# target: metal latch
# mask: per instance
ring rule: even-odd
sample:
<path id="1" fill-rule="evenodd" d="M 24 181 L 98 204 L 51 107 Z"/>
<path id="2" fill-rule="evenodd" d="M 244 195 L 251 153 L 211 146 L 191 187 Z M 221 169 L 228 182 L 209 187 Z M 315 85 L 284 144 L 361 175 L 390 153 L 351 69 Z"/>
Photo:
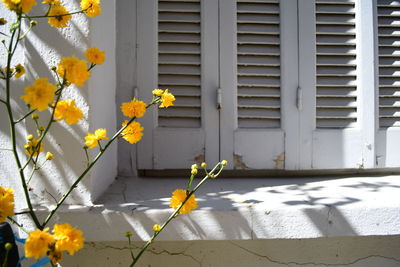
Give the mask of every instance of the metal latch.
<path id="1" fill-rule="evenodd" d="M 221 88 L 218 88 L 217 91 L 217 109 L 221 109 L 222 97 L 222 92 Z"/>
<path id="2" fill-rule="evenodd" d="M 297 88 L 296 101 L 296 105 L 298 110 L 301 111 L 303 108 L 303 95 L 302 88 L 300 87 Z"/>

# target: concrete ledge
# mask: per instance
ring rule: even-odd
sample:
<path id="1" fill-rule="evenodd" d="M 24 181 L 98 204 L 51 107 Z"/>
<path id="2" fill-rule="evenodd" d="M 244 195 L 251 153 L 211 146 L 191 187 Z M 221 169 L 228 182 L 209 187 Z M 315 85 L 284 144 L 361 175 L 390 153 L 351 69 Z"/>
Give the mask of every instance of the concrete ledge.
<path id="1" fill-rule="evenodd" d="M 400 234 L 400 176 L 379 176 L 381 177 L 313 178 L 266 178 L 260 179 L 246 178 L 209 180 L 196 196 L 199 201 L 199 208 L 191 214 L 180 216 L 169 225 L 168 229 L 159 235 L 159 240 L 171 241 L 178 240 L 221 240 L 286 239 L 351 236 L 380 236 Z M 187 180 L 166 178 L 121 178 L 117 179 L 114 183 L 100 199 L 98 204 L 91 206 L 64 206 L 54 222 L 61 223 L 68 222 L 83 230 L 87 241 L 122 241 L 126 239 L 124 234 L 128 231 L 132 232 L 135 240 L 147 240 L 152 233 L 152 224 L 161 223 L 173 212 L 168 206 L 168 200 L 172 191 L 177 188 L 184 188 Z"/>

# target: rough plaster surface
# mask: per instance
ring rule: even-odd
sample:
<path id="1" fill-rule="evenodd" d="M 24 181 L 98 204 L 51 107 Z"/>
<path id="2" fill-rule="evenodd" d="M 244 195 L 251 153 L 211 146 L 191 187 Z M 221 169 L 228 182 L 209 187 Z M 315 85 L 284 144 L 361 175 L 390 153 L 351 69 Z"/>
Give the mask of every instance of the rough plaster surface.
<path id="1" fill-rule="evenodd" d="M 400 266 L 400 236 L 374 237 L 346 237 L 307 239 L 284 240 L 280 239 L 243 241 L 191 241 L 169 242 L 155 242 L 140 260 L 137 266 L 150 267 L 187 266 L 239 267 L 244 266 L 266 266 L 271 267 L 290 266 L 294 267 L 301 266 L 309 267 L 324 266 L 341 266 L 374 267 L 382 266 L 389 267 Z M 88 242 L 84 249 L 73 256 L 66 256 L 63 261 L 63 266 L 80 267 L 90 267 L 129 266 L 130 258 L 127 242 Z M 144 244 L 141 242 L 132 244 L 135 248 Z"/>
<path id="2" fill-rule="evenodd" d="M 55 123 L 44 143 L 44 149 L 53 153 L 56 158 L 33 177 L 30 192 L 34 203 L 45 206 L 54 205 L 54 198 L 60 199 L 70 186 L 85 168 L 86 161 L 83 149 L 84 139 L 88 131 L 92 132 L 98 128 L 107 128 L 110 135 L 116 130 L 115 100 L 115 1 L 104 1 L 102 16 L 93 19 L 81 14 L 73 16 L 68 28 L 58 29 L 50 27 L 45 19 L 38 19 L 38 24 L 24 41 L 20 51 L 16 55 L 13 65 L 20 63 L 24 64 L 28 73 L 14 83 L 14 106 L 18 117 L 27 112 L 26 106 L 19 97 L 23 92 L 23 88 L 31 84 L 37 77 L 45 77 L 55 84 L 55 77 L 51 72 L 50 67 L 59 63 L 61 57 L 75 56 L 84 59 L 84 52 L 88 47 L 95 46 L 106 51 L 106 63 L 95 68 L 90 79 L 83 87 L 71 86 L 65 90 L 64 99 L 73 98 L 84 113 L 84 119 L 75 125 L 69 125 L 64 122 Z M 91 205 L 92 200 L 100 196 L 116 176 L 117 158 L 117 147 L 115 143 L 102 160 L 74 191 L 66 201 L 70 204 L 78 204 Z M 0 151 L 0 186 L 12 186 L 15 190 L 17 209 L 23 208 L 25 204 L 14 160 L 10 151 Z M 0 148 L 7 148 L 11 145 L 8 136 L 8 120 L 4 105 L 0 105 Z M 21 124 L 18 128 L 19 147 L 23 146 L 27 133 L 35 132 L 32 121 L 28 120 L 27 124 Z M 80 9 L 78 0 L 66 2 L 67 9 L 71 11 Z M 8 21 L 12 23 L 11 13 L 0 3 L 0 12 Z M 41 124 L 45 123 L 49 117 L 49 111 L 39 112 Z M 44 13 L 39 9 L 44 5 L 38 5 L 31 11 L 32 15 Z M 5 54 L 1 54 L 0 66 L 4 65 Z M 24 158 L 24 153 L 21 148 L 20 155 Z"/>

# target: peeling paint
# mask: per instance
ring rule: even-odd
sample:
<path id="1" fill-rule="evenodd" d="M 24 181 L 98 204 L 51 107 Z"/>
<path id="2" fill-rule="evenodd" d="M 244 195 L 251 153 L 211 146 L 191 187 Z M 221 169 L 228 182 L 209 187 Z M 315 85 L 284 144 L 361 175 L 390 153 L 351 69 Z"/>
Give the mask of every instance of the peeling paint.
<path id="1" fill-rule="evenodd" d="M 243 162 L 243 156 L 237 154 L 233 154 L 233 156 L 234 164 L 235 168 L 247 169 L 251 169 Z"/>
<path id="2" fill-rule="evenodd" d="M 273 160 L 275 163 L 275 169 L 284 169 L 285 156 L 285 152 L 282 152 L 277 158 Z"/>
<path id="3" fill-rule="evenodd" d="M 201 154 L 197 156 L 194 158 L 194 161 L 200 164 L 203 162 L 205 162 L 205 155 L 203 154 Z"/>

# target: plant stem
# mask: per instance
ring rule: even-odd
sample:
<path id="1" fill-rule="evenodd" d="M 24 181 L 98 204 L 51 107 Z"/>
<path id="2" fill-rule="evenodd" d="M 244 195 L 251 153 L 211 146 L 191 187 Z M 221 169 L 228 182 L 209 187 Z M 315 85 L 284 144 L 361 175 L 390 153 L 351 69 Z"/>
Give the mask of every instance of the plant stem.
<path id="1" fill-rule="evenodd" d="M 219 162 L 211 171 L 210 173 L 206 175 L 186 197 L 185 199 L 180 205 L 168 218 L 161 227 L 160 231 L 154 233 L 153 235 L 146 243 L 142 248 L 133 261 L 129 267 L 133 267 L 137 262 L 141 256 L 148 247 L 154 240 L 163 229 L 169 224 L 171 220 L 175 218 L 181 209 L 189 199 L 202 185 L 211 176 L 217 168 L 217 167 L 221 166 L 220 169 L 219 174 L 224 167 Z"/>
<path id="2" fill-rule="evenodd" d="M 54 215 L 59 208 L 64 202 L 66 199 L 72 192 L 77 186 L 80 182 L 101 157 L 112 143 L 113 143 L 114 140 L 118 138 L 125 128 L 127 128 L 136 118 L 135 116 L 128 121 L 128 123 L 115 133 L 113 137 L 107 142 L 103 149 L 97 155 L 94 159 L 74 182 L 69 189 L 57 203 L 56 207 L 52 210 L 50 212 L 43 223 L 40 227 L 40 229 L 43 229 Z M 151 103 L 146 106 L 146 110 L 148 108 L 156 102 L 152 101 Z"/>
<path id="3" fill-rule="evenodd" d="M 36 109 L 35 109 L 33 110 L 32 110 L 25 115 L 21 118 L 14 122 L 14 124 L 17 124 L 22 121 L 27 117 L 36 111 Z"/>
<path id="4" fill-rule="evenodd" d="M 11 95 L 10 90 L 11 92 L 10 76 L 11 62 L 16 48 L 19 42 L 19 38 L 21 31 L 21 15 L 18 15 L 18 21 L 19 23 L 17 37 L 14 48 L 13 49 L 13 44 L 17 29 L 14 30 L 10 39 L 9 48 L 9 52 L 7 58 L 6 88 L 6 104 L 9 121 L 12 147 L 13 154 L 17 165 L 19 174 L 25 197 L 26 202 L 32 219 L 37 227 L 40 226 L 40 223 L 35 213 L 34 213 L 28 190 L 27 185 L 25 180 L 24 171 L 21 164 L 17 150 L 16 139 L 16 132 L 14 120 L 13 113 L 10 102 Z"/>
<path id="5" fill-rule="evenodd" d="M 10 220 L 10 222 L 16 225 L 17 225 L 18 229 L 19 228 L 26 233 L 29 234 L 29 232 L 21 225 L 17 222 L 11 217 L 10 216 L 6 218 L 9 220 Z M 29 212 L 30 211 L 26 212 L 29 213 Z"/>
<path id="6" fill-rule="evenodd" d="M 87 9 L 83 10 L 82 10 L 69 13 L 57 15 L 50 15 L 52 16 L 46 15 L 30 16 L 24 15 L 26 16 L 22 16 L 22 18 L 28 19 L 37 18 L 42 18 L 59 17 L 73 15 L 75 14 L 84 13 Z"/>

